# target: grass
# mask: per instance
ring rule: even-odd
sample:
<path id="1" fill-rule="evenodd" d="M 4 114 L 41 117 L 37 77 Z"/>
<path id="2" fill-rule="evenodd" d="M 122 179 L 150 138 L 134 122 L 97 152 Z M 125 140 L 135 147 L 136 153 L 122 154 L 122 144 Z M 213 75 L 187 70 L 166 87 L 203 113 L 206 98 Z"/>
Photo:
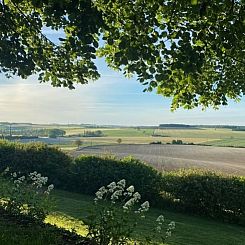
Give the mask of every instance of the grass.
<path id="1" fill-rule="evenodd" d="M 204 144 L 209 144 L 213 146 L 217 146 L 234 147 L 245 147 L 245 137 L 244 139 L 236 138 L 232 138 L 232 137 L 228 139 L 223 139 L 215 140 L 207 142 L 204 142 Z"/>
<path id="2" fill-rule="evenodd" d="M 217 222 L 206 218 L 193 216 L 164 210 L 154 209 L 152 208 L 147 214 L 143 224 L 136 229 L 134 237 L 137 240 L 141 239 L 143 235 L 147 235 L 151 234 L 151 227 L 155 226 L 155 221 L 158 216 L 163 213 L 166 219 L 166 224 L 173 220 L 176 222 L 176 229 L 173 235 L 169 240 L 167 244 L 170 245 L 241 245 L 245 244 L 245 228 L 239 226 Z M 91 209 L 93 201 L 93 197 L 62 191 L 55 190 L 54 194 L 57 200 L 57 206 L 55 211 L 47 217 L 46 222 L 49 223 L 54 224 L 65 229 L 74 230 L 81 235 L 86 235 L 87 230 L 83 223 L 84 218 L 88 215 Z M 9 245 L 14 245 L 18 244 L 23 245 L 48 245 L 63 244 L 62 235 L 56 232 L 55 228 L 48 226 L 44 228 L 38 225 L 31 225 L 27 226 L 5 218 L 0 215 L 0 244 Z"/>
<path id="3" fill-rule="evenodd" d="M 195 138 L 204 138 L 215 139 L 219 139 L 232 138 L 230 137 L 244 139 L 245 137 L 245 132 L 241 131 L 233 131 L 230 129 L 223 129 L 207 128 L 203 128 L 201 129 L 164 129 L 156 130 L 156 133 L 164 135 L 171 137 L 175 137 L 184 138 L 188 137 Z"/>
<path id="4" fill-rule="evenodd" d="M 142 234 L 150 234 L 155 221 L 158 216 L 163 213 L 166 219 L 166 224 L 173 219 L 176 223 L 176 230 L 173 236 L 168 243 L 170 245 L 233 245 L 241 245 L 245 244 L 245 228 L 239 226 L 217 222 L 206 218 L 188 215 L 162 210 L 152 208 L 148 214 L 144 224 L 137 229 L 134 235 L 136 239 L 142 238 Z M 88 215 L 93 201 L 92 197 L 63 191 L 56 191 L 55 195 L 57 199 L 57 207 L 56 212 L 49 216 L 46 221 L 69 229 L 74 228 L 79 234 L 86 235 L 86 227 L 84 227 L 82 220 Z"/>
<path id="5" fill-rule="evenodd" d="M 121 128 L 123 129 L 118 129 L 102 131 L 105 136 L 112 137 L 148 137 L 152 135 L 154 131 L 153 129 L 142 129 L 128 128 Z"/>

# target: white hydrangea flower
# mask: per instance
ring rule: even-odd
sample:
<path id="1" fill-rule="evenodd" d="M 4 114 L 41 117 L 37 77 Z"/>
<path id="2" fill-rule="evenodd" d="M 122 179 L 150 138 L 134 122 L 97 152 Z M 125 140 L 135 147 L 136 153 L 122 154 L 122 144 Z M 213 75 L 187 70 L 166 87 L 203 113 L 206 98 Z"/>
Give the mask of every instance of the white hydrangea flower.
<path id="1" fill-rule="evenodd" d="M 135 199 L 133 198 L 130 199 L 124 204 L 123 209 L 127 210 L 131 208 L 135 203 Z"/>
<path id="2" fill-rule="evenodd" d="M 23 183 L 25 179 L 25 176 L 22 176 L 18 178 L 19 179 L 14 180 L 14 185 L 15 183 L 18 188 L 19 186 L 19 185 Z M 15 176 L 14 174 L 13 178 Z"/>
<path id="3" fill-rule="evenodd" d="M 11 174 L 13 175 L 12 176 L 15 178 L 17 177 L 17 173 L 15 172 Z"/>
<path id="4" fill-rule="evenodd" d="M 123 195 L 123 191 L 122 190 L 118 190 L 114 192 L 111 196 L 111 200 L 115 200 L 119 199 L 119 197 Z"/>
<path id="5" fill-rule="evenodd" d="M 40 175 L 42 174 L 36 172 L 35 170 L 34 172 L 29 174 L 29 176 L 33 182 L 33 185 L 37 187 L 35 188 L 40 188 L 48 182 L 48 177 L 44 177 Z"/>
<path id="6" fill-rule="evenodd" d="M 137 192 L 135 192 L 133 196 L 136 200 L 140 200 L 141 199 L 141 195 Z"/>
<path id="7" fill-rule="evenodd" d="M 134 191 L 134 186 L 132 185 L 130 186 L 126 189 L 128 193 L 133 193 Z"/>
<path id="8" fill-rule="evenodd" d="M 125 188 L 126 184 L 126 180 L 124 179 L 123 179 L 119 181 L 118 180 L 117 185 L 120 187 Z"/>
<path id="9" fill-rule="evenodd" d="M 37 172 L 35 171 L 29 174 L 29 175 L 32 180 L 33 177 L 37 178 L 35 177 L 37 174 Z"/>
<path id="10" fill-rule="evenodd" d="M 100 200 L 103 199 L 104 194 L 108 193 L 107 192 L 107 189 L 103 186 L 95 193 L 96 197 L 97 200 L 94 201 Z"/>
<path id="11" fill-rule="evenodd" d="M 156 230 L 159 234 L 161 231 L 161 226 L 157 226 L 156 229 Z"/>
<path id="12" fill-rule="evenodd" d="M 141 205 L 141 210 L 144 212 L 148 211 L 150 206 L 148 201 L 146 201 L 142 204 Z"/>
<path id="13" fill-rule="evenodd" d="M 48 191 L 50 191 L 54 189 L 54 185 L 52 184 L 48 186 Z"/>
<path id="14" fill-rule="evenodd" d="M 175 223 L 176 222 L 172 221 L 168 224 L 168 228 L 172 230 L 175 229 Z"/>
<path id="15" fill-rule="evenodd" d="M 106 186 L 110 189 L 107 191 L 112 192 L 116 189 L 117 186 L 115 182 L 113 182 L 108 185 Z"/>
<path id="16" fill-rule="evenodd" d="M 19 186 L 22 182 L 21 181 L 17 179 L 18 180 L 14 180 L 14 183 L 18 188 Z"/>
<path id="17" fill-rule="evenodd" d="M 158 218 L 156 219 L 156 223 L 157 222 L 161 224 L 165 221 L 165 219 L 163 215 L 162 215 L 158 216 Z"/>
<path id="18" fill-rule="evenodd" d="M 17 179 L 22 182 L 25 180 L 25 176 L 22 176 Z"/>

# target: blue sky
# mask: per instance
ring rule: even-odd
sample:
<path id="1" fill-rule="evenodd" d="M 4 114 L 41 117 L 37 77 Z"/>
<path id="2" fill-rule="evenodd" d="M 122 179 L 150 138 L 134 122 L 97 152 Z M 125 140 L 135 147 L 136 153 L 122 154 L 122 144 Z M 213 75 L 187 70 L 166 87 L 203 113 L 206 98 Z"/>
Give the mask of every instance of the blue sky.
<path id="1" fill-rule="evenodd" d="M 0 78 L 0 121 L 43 123 L 85 123 L 127 125 L 157 125 L 161 123 L 213 124 L 222 124 L 245 125 L 244 99 L 241 103 L 235 103 L 231 102 L 228 106 L 215 110 L 209 109 L 203 112 L 200 108 L 192 110 L 187 110 L 179 109 L 174 112 L 170 112 L 170 100 L 158 95 L 154 93 L 142 93 L 144 87 L 138 83 L 135 79 L 126 79 L 121 75 L 106 68 L 105 64 L 100 63 L 102 75 L 100 79 L 87 85 L 78 85 L 75 90 L 69 90 L 65 88 L 54 88 L 47 84 L 39 84 L 35 75 L 25 80 L 18 78 L 8 79 L 1 75 Z"/>
<path id="2" fill-rule="evenodd" d="M 142 93 L 144 87 L 133 78 L 129 79 L 124 78 L 122 74 L 114 72 L 107 67 L 104 61 L 101 59 L 97 62 L 101 77 L 98 81 L 91 82 L 87 85 L 78 85 L 75 90 L 69 90 L 66 88 L 54 88 L 47 84 L 40 84 L 35 76 L 33 76 L 25 80 L 18 78 L 7 79 L 2 75 L 0 75 L 0 121 L 19 122 L 46 123 L 83 123 L 125 125 L 157 125 L 161 123 L 211 124 L 245 125 L 245 101 L 244 99 L 239 103 L 230 102 L 228 106 L 222 107 L 218 110 L 209 109 L 203 112 L 200 108 L 192 110 L 179 109 L 174 112 L 170 112 L 170 100 L 154 93 Z"/>

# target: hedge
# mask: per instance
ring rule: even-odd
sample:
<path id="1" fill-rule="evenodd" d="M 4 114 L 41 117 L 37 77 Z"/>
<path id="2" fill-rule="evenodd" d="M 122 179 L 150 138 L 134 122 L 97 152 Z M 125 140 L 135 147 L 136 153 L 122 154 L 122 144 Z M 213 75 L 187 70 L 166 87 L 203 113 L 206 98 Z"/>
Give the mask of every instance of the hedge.
<path id="1" fill-rule="evenodd" d="M 117 181 L 123 179 L 127 180 L 127 185 L 134 185 L 136 190 L 142 194 L 142 198 L 149 201 L 153 205 L 162 206 L 166 207 L 168 203 L 174 208 L 181 209 L 185 211 L 192 212 L 233 222 L 245 224 L 245 178 L 236 176 L 227 176 L 209 171 L 193 170 L 183 170 L 172 172 L 167 172 L 163 174 L 139 160 L 129 157 L 120 160 L 114 157 L 106 156 L 80 156 L 74 160 L 58 149 L 49 147 L 41 143 L 33 143 L 25 144 L 6 141 L 0 141 L 0 172 L 4 170 L 6 167 L 10 167 L 11 171 L 21 172 L 25 174 L 35 171 L 39 172 L 44 176 L 49 176 L 49 182 L 54 184 L 56 188 L 58 188 L 85 194 L 94 194 L 101 186 L 106 185 L 113 181 Z"/>
<path id="2" fill-rule="evenodd" d="M 58 149 L 57 148 L 49 147 L 45 144 L 41 143 L 26 143 L 28 144 L 6 141 L 0 141 L 0 172 L 9 167 L 11 171 L 20 172 L 26 174 L 31 172 L 36 171 L 40 173 L 44 176 L 49 177 L 49 182 L 54 184 L 58 188 L 65 188 L 69 185 L 70 179 L 70 168 L 72 163 L 72 159 L 67 155 Z"/>
<path id="3" fill-rule="evenodd" d="M 88 156 L 84 155 L 75 159 L 75 163 L 73 166 L 72 171 L 74 174 L 74 180 L 73 191 L 89 194 L 93 194 L 102 186 L 107 185 L 113 181 L 118 181 L 122 179 L 126 179 L 127 185 L 134 185 L 135 189 L 141 194 L 143 199 L 150 201 L 152 204 L 156 203 L 160 195 L 161 185 L 161 179 L 162 175 L 158 171 L 142 162 L 131 157 L 127 157 L 121 160 L 108 156 L 103 157 L 99 156 Z"/>
<path id="4" fill-rule="evenodd" d="M 180 170 L 178 171 L 165 173 L 164 177 L 162 179 L 162 185 L 164 196 L 172 200 L 173 203 L 185 210 L 208 216 L 221 218 L 224 220 L 234 221 L 239 223 L 245 223 L 245 178 L 236 176 L 227 176 L 209 171 L 195 170 Z"/>

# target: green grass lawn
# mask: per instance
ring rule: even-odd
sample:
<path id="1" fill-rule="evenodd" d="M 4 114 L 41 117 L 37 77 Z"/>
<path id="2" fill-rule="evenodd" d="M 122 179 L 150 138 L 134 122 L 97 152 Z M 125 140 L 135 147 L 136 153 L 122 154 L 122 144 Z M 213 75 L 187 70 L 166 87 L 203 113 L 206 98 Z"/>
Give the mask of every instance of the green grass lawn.
<path id="1" fill-rule="evenodd" d="M 244 227 L 214 221 L 206 218 L 193 216 L 170 211 L 155 209 L 152 208 L 147 214 L 143 224 L 137 228 L 134 234 L 134 238 L 138 240 L 142 239 L 142 234 L 146 235 L 152 232 L 151 227 L 153 227 L 156 219 L 160 214 L 164 214 L 167 224 L 172 220 L 176 222 L 176 229 L 167 244 L 170 245 L 245 245 L 245 231 Z M 54 195 L 57 201 L 57 206 L 55 211 L 47 217 L 46 222 L 71 230 L 75 230 L 79 235 L 86 235 L 86 228 L 83 224 L 83 219 L 88 215 L 93 203 L 93 197 L 62 191 L 55 191 Z M 0 244 L 7 245 L 44 245 L 66 244 L 59 233 L 51 227 L 46 227 L 44 228 L 38 225 L 31 225 L 27 226 L 17 222 L 9 220 L 1 216 L 0 219 Z"/>
<path id="2" fill-rule="evenodd" d="M 184 245 L 245 245 L 245 231 L 244 227 L 218 222 L 205 218 L 199 217 L 163 210 L 154 209 L 152 208 L 145 219 L 145 223 L 137 229 L 134 235 L 136 239 L 140 239 L 141 235 L 144 234 L 151 233 L 151 227 L 153 226 L 156 219 L 160 214 L 164 214 L 167 223 L 172 220 L 176 222 L 176 229 L 173 236 L 167 244 Z M 82 220 L 88 215 L 92 205 L 93 197 L 61 191 L 56 191 L 55 195 L 57 199 L 57 205 L 56 212 L 51 215 L 47 218 L 47 221 L 69 229 L 74 228 L 79 234 L 86 235 L 86 227 L 84 227 Z"/>

